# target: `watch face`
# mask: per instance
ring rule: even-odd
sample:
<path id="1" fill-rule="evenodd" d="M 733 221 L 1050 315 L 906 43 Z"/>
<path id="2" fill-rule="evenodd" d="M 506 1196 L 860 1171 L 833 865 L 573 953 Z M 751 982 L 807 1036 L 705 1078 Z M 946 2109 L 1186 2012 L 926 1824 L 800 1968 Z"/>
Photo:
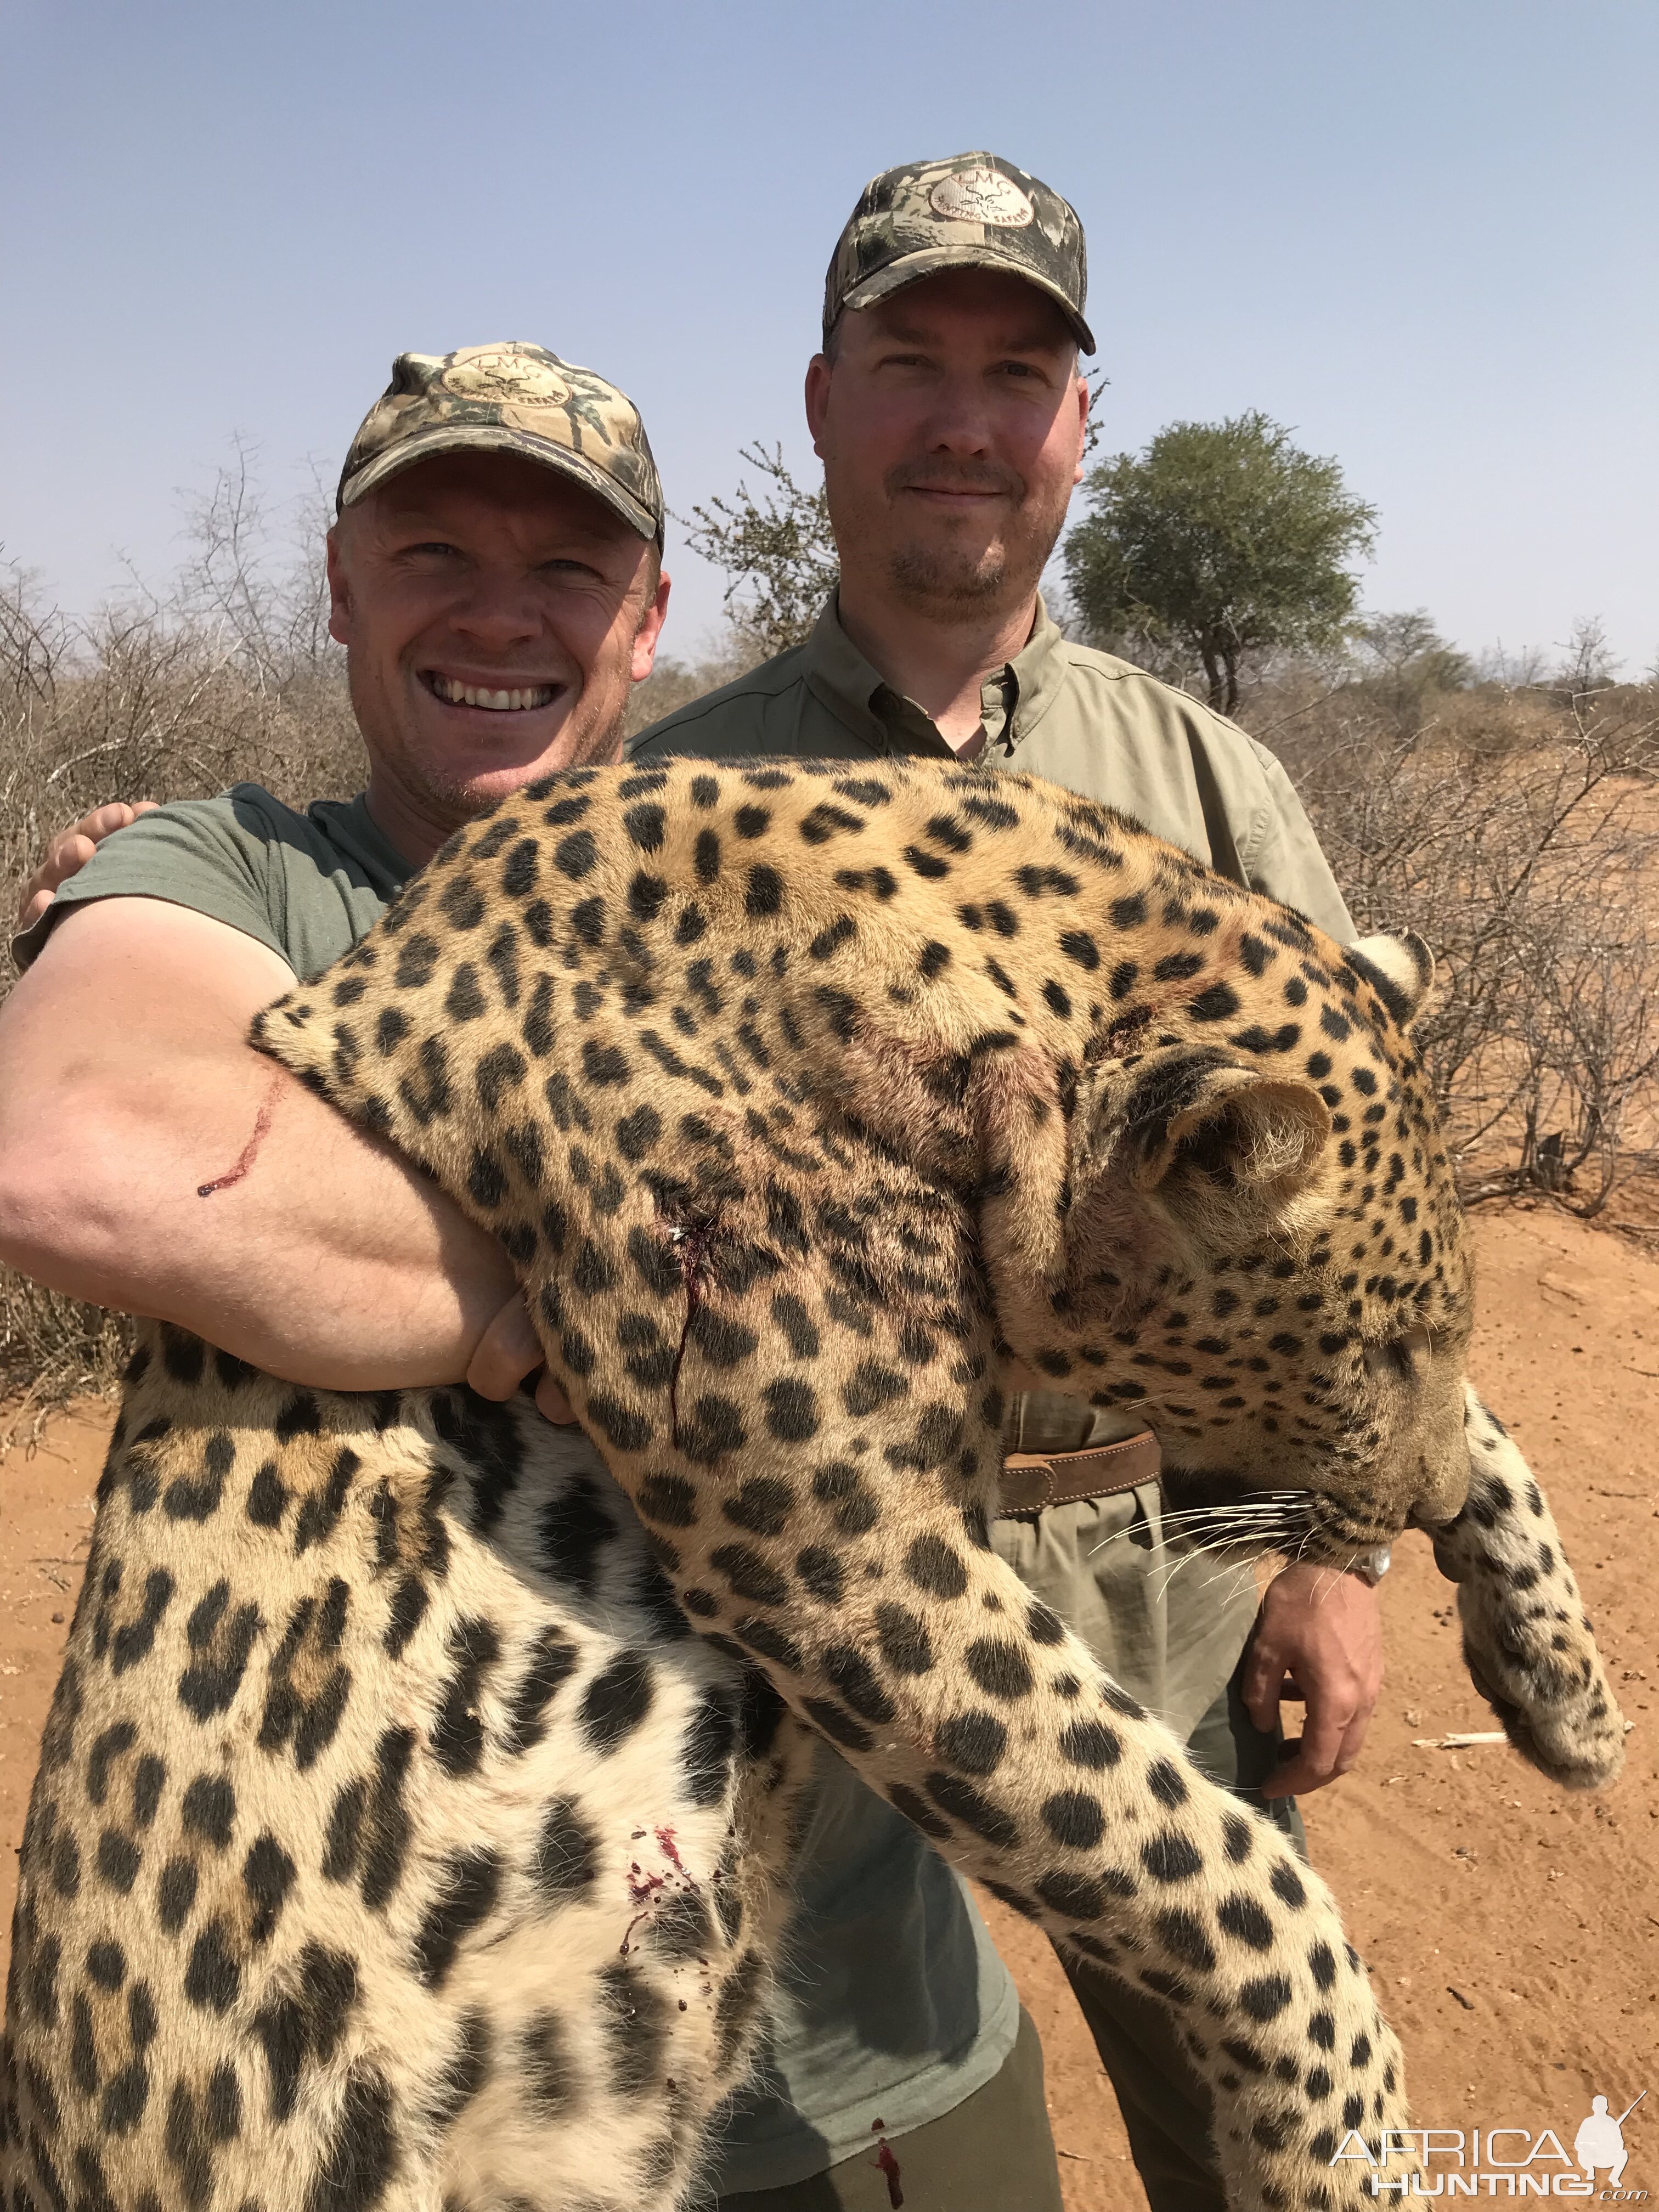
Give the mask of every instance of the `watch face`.
<path id="1" fill-rule="evenodd" d="M 1387 1547 L 1380 1547 L 1356 1559 L 1349 1571 L 1370 1586 L 1375 1587 L 1389 1570 L 1391 1561 L 1391 1548 Z"/>

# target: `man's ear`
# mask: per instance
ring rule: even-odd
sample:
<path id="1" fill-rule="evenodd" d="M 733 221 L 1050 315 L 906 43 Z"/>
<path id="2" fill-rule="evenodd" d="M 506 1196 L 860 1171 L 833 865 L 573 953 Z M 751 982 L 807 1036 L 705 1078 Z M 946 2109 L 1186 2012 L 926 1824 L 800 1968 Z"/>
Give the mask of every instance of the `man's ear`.
<path id="1" fill-rule="evenodd" d="M 629 677 L 635 684 L 643 681 L 651 675 L 668 606 L 672 580 L 665 572 L 659 574 L 654 594 L 643 610 L 633 643 Z"/>
<path id="2" fill-rule="evenodd" d="M 1413 932 L 1407 931 L 1395 934 L 1376 934 L 1361 939 L 1347 950 L 1348 962 L 1370 982 L 1401 1029 L 1408 1027 L 1418 1014 L 1434 981 L 1435 962 L 1429 945 Z"/>
<path id="3" fill-rule="evenodd" d="M 340 525 L 337 521 L 328 532 L 326 538 L 326 572 L 331 601 L 329 632 L 334 641 L 349 646 L 351 613 L 351 597 L 340 545 Z"/>
<path id="4" fill-rule="evenodd" d="M 819 352 L 811 358 L 806 372 L 804 394 L 806 419 L 815 453 L 822 459 L 821 437 L 827 413 L 830 385 L 833 364 L 824 353 Z"/>

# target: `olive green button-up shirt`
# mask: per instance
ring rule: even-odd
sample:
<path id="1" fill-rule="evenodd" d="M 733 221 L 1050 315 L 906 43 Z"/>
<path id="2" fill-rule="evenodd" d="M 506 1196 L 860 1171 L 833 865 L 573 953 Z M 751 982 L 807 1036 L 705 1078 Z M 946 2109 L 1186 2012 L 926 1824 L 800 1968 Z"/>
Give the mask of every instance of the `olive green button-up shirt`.
<path id="1" fill-rule="evenodd" d="M 1234 881 L 1281 900 L 1344 942 L 1355 933 L 1345 905 L 1287 775 L 1268 750 L 1198 702 L 1120 659 L 1066 641 L 1039 601 L 1031 636 L 1019 653 L 981 685 L 983 745 L 969 766 L 1036 775 L 1121 811 Z M 806 642 L 652 726 L 631 742 L 629 757 L 876 758 L 895 754 L 957 758 L 926 711 L 890 688 L 842 630 L 832 599 Z"/>
<path id="2" fill-rule="evenodd" d="M 831 599 L 806 642 L 652 726 L 630 743 L 630 759 L 784 757 L 867 761 L 898 754 L 960 760 L 988 776 L 1010 769 L 1037 775 L 1120 810 L 1238 884 L 1277 897 L 1346 942 L 1353 926 L 1298 799 L 1277 760 L 1235 726 L 1126 662 L 1067 641 L 1040 603 L 1028 643 L 981 685 L 982 738 L 957 756 L 923 709 L 890 686 L 847 635 Z M 1018 2014 L 1006 1972 L 958 1878 L 906 1822 L 827 1749 L 820 1752 L 817 1810 L 794 1878 L 795 1904 L 765 2069 L 735 2105 L 718 2179 L 727 2192 L 776 2186 L 868 2148 L 870 2116 L 879 2112 L 890 2135 L 949 2111 L 994 2075 L 1011 2047 Z M 1158 1484 L 993 1524 L 995 1549 L 1076 1631 L 1112 1675 L 1184 1740 L 1224 1689 L 1256 1613 L 1255 1577 L 1169 1550 Z M 1008 1448 L 1053 1451 L 1111 1439 L 1138 1424 L 1051 1394 L 1030 1394 L 1011 1407 Z"/>

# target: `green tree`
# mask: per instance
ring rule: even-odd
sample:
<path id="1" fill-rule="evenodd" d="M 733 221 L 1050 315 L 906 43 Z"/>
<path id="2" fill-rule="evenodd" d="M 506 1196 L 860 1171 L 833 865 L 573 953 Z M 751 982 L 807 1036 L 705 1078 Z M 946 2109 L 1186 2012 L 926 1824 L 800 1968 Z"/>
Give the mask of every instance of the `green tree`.
<path id="1" fill-rule="evenodd" d="M 1353 626 L 1354 663 L 1359 683 L 1397 714 L 1419 713 L 1428 694 L 1465 690 L 1474 678 L 1472 661 L 1442 636 L 1425 609 L 1368 615 Z"/>
<path id="2" fill-rule="evenodd" d="M 714 496 L 707 507 L 695 506 L 685 532 L 692 549 L 726 573 L 725 599 L 732 652 L 750 665 L 805 641 L 839 576 L 839 564 L 823 486 L 814 490 L 798 483 L 783 462 L 781 445 L 769 451 L 758 444 L 741 449 L 741 457 L 767 481 L 758 496 L 742 481 L 730 501 Z"/>
<path id="3" fill-rule="evenodd" d="M 1121 453 L 1094 469 L 1085 482 L 1093 508 L 1065 540 L 1064 559 L 1072 605 L 1091 640 L 1190 655 L 1202 664 L 1212 706 L 1231 714 L 1237 707 L 1241 662 L 1268 649 L 1322 650 L 1341 641 L 1352 629 L 1358 584 L 1348 564 L 1370 552 L 1375 536 L 1376 509 L 1348 495 L 1338 463 L 1299 452 L 1288 431 L 1256 410 L 1218 423 L 1182 422 L 1166 427 L 1140 454 Z"/>

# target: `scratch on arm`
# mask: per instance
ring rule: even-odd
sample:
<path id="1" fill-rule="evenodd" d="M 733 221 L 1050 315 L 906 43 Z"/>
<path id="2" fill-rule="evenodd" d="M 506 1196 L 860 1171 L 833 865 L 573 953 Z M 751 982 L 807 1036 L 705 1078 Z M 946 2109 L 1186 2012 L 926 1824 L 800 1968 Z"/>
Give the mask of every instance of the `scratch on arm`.
<path id="1" fill-rule="evenodd" d="M 234 1164 L 222 1175 L 197 1187 L 198 1198 L 207 1199 L 217 1192 L 238 1183 L 247 1175 L 271 1126 L 276 1102 L 283 1082 L 282 1071 L 273 1073 L 265 1097 L 259 1106 L 252 1133 Z"/>

